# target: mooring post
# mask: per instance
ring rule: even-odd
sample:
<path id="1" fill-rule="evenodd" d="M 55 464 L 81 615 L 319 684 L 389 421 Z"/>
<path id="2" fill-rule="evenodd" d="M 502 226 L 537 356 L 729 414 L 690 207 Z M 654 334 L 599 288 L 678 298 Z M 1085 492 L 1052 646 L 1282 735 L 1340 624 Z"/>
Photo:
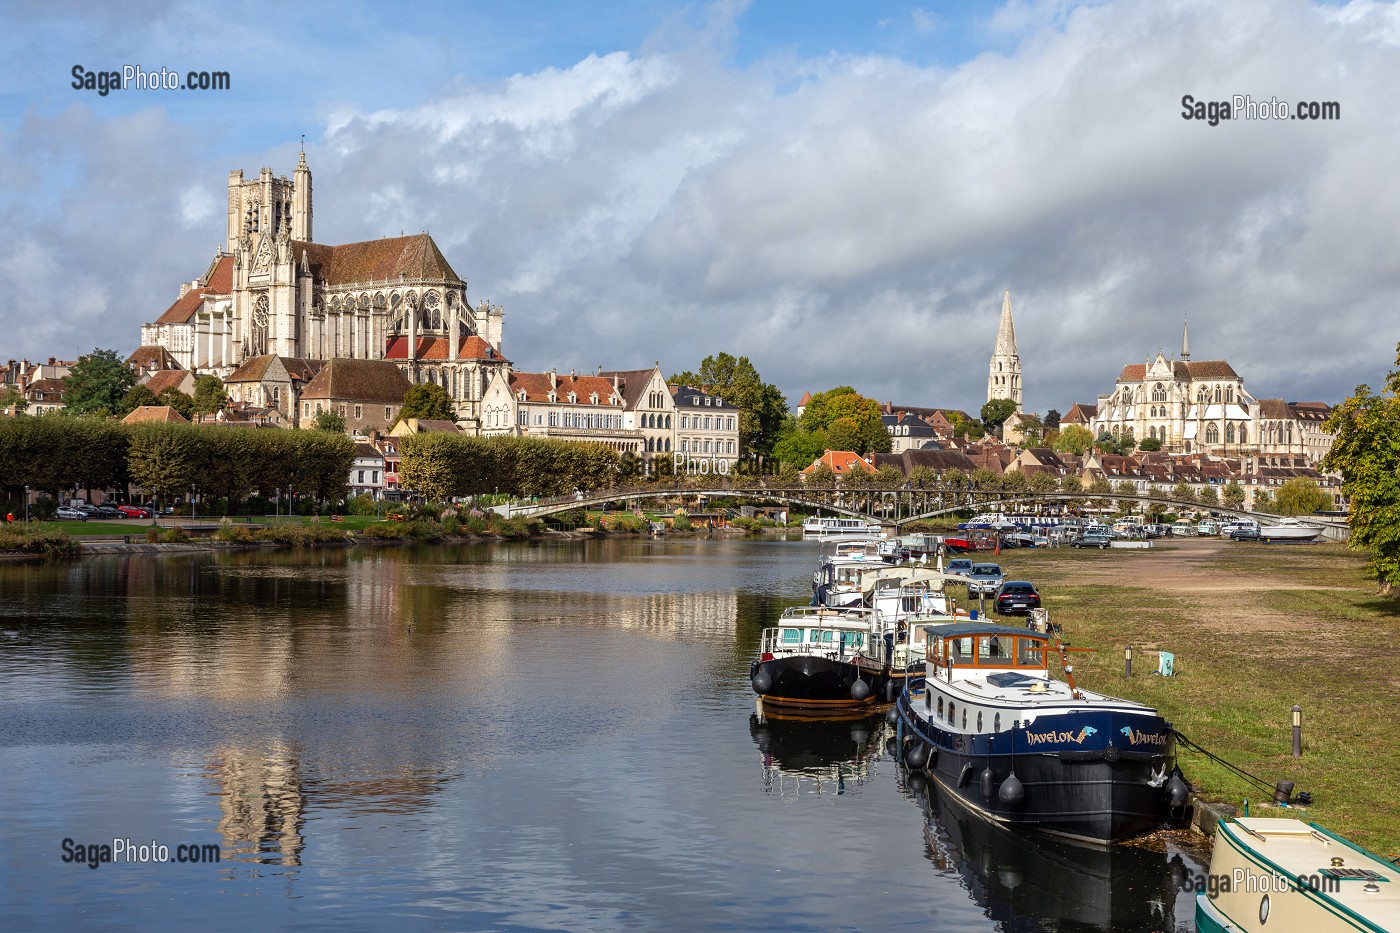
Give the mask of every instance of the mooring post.
<path id="1" fill-rule="evenodd" d="M 1132 651 L 1131 644 L 1125 647 L 1125 678 L 1131 678 Z"/>
<path id="2" fill-rule="evenodd" d="M 1292 757 L 1297 758 L 1301 757 L 1302 751 L 1301 739 L 1302 725 L 1302 709 L 1300 705 L 1295 704 L 1292 708 Z"/>

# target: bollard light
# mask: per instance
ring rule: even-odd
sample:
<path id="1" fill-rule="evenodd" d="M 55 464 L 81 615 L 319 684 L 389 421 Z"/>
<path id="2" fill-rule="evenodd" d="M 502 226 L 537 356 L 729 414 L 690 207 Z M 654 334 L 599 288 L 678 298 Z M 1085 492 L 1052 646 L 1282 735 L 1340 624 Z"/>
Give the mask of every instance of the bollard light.
<path id="1" fill-rule="evenodd" d="M 1132 649 L 1130 645 L 1125 647 L 1125 678 L 1131 678 L 1132 653 Z"/>
<path id="2" fill-rule="evenodd" d="M 1297 758 L 1301 757 L 1302 752 L 1301 741 L 1302 719 L 1302 710 L 1301 706 L 1295 704 L 1292 708 L 1292 757 Z"/>

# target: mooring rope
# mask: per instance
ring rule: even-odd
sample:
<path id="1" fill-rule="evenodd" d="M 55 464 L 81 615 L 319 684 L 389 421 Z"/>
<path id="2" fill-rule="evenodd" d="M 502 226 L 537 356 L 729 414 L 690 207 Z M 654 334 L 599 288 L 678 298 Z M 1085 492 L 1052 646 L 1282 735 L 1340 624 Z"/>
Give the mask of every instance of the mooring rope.
<path id="1" fill-rule="evenodd" d="M 1172 732 L 1177 742 L 1189 749 L 1200 753 L 1239 776 L 1254 783 L 1266 791 L 1271 793 L 1276 789 L 1274 785 L 1260 778 L 1229 762 L 1194 742 L 1178 731 L 1173 728 Z"/>

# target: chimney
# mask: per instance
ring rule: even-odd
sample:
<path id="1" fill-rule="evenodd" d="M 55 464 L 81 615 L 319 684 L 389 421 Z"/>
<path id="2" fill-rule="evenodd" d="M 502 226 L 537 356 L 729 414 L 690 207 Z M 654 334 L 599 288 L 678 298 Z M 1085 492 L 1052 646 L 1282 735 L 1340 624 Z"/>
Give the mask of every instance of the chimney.
<path id="1" fill-rule="evenodd" d="M 551 389 L 557 389 L 557 375 L 556 370 L 552 367 L 549 374 L 550 376 Z"/>

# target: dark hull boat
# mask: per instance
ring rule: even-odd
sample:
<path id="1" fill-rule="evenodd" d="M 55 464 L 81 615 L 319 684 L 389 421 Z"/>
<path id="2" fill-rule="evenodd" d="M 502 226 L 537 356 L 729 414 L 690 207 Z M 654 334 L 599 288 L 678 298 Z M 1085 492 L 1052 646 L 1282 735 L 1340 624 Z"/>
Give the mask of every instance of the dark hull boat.
<path id="1" fill-rule="evenodd" d="M 897 719 L 907 764 L 925 772 L 965 805 L 991 819 L 1097 843 L 1114 843 L 1160 825 L 1171 807 L 1185 804 L 1188 788 L 1175 769 L 1174 731 L 1155 710 L 1140 704 L 1079 690 L 1074 684 L 1049 679 L 1045 659 L 1050 649 L 1048 636 L 1027 630 L 980 623 L 942 625 L 929 631 L 928 677 L 910 680 L 899 699 Z"/>
<path id="2" fill-rule="evenodd" d="M 857 608 L 795 607 L 786 610 L 778 626 L 763 631 L 760 654 L 750 667 L 751 685 L 760 698 L 762 711 L 797 716 L 842 716 L 867 712 L 894 699 L 897 693 L 879 619 L 873 610 Z"/>

